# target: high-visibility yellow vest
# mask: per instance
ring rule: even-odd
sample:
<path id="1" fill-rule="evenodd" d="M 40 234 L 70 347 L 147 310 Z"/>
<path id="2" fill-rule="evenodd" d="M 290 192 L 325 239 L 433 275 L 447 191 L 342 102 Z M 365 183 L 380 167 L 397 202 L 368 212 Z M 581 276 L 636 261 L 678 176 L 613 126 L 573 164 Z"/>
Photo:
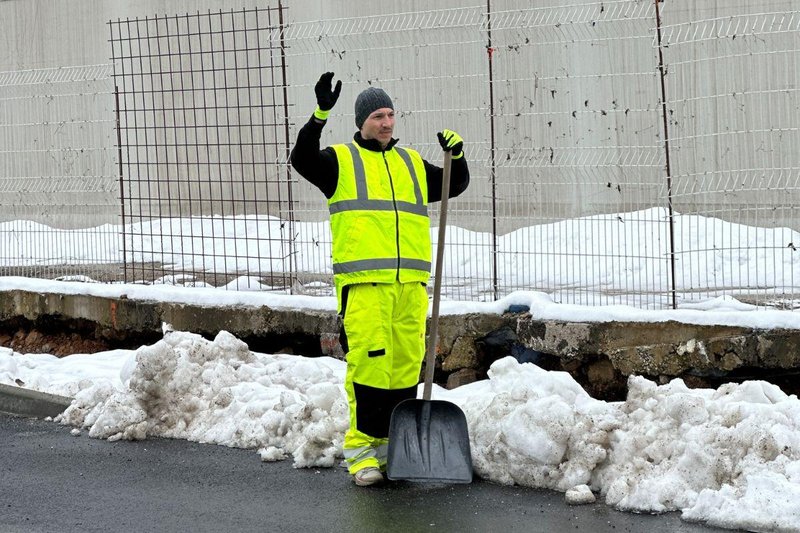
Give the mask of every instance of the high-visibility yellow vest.
<path id="1" fill-rule="evenodd" d="M 332 253 L 334 279 L 337 289 L 353 283 L 429 282 L 431 258 L 430 223 L 427 210 L 427 180 L 423 161 L 419 153 L 411 149 L 394 147 L 382 153 L 361 148 L 356 143 L 333 145 L 337 157 L 339 170 L 337 189 L 328 202 L 332 237 Z"/>

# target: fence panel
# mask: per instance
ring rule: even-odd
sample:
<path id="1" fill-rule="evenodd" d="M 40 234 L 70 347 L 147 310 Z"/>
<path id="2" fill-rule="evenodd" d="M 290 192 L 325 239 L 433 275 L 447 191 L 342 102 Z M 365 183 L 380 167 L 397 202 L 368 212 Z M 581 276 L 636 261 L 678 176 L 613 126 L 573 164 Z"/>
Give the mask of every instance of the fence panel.
<path id="1" fill-rule="evenodd" d="M 0 275 L 12 275 L 69 279 L 73 276 L 87 276 L 106 281 L 115 279 L 121 262 L 118 236 L 115 228 L 102 224 L 119 211 L 115 151 L 113 147 L 114 126 L 113 111 L 114 107 L 111 65 L 92 65 L 0 73 Z"/>
<path id="2" fill-rule="evenodd" d="M 713 6 L 645 0 L 551 2 L 534 7 L 522 0 L 498 0 L 480 5 L 388 12 L 378 4 L 332 5 L 324 20 L 304 6 L 272 7 L 110 21 L 116 91 L 107 65 L 0 74 L 0 193 L 0 268 L 2 272 L 52 277 L 81 272 L 100 279 L 279 290 L 332 295 L 328 217 L 324 197 L 289 167 L 288 154 L 299 130 L 315 107 L 313 86 L 321 72 L 334 71 L 343 82 L 342 95 L 323 131 L 322 145 L 346 141 L 354 135 L 353 100 L 365 86 L 383 86 L 393 98 L 398 117 L 395 135 L 436 165 L 442 155 L 434 134 L 447 127 L 463 135 L 473 180 L 468 191 L 451 204 L 443 292 L 452 299 L 492 300 L 515 290 L 545 290 L 557 301 L 593 305 L 618 303 L 658 309 L 728 294 L 761 305 L 795 307 L 798 300 L 800 228 L 796 213 L 800 155 L 797 53 L 800 49 L 800 13 L 785 1 L 769 3 L 774 12 L 741 2 Z M 119 129 L 113 133 L 115 96 Z"/>
<path id="3" fill-rule="evenodd" d="M 442 8 L 405 12 L 387 13 L 383 5 L 375 4 L 356 14 L 319 20 L 295 22 L 289 17 L 286 34 L 290 100 L 297 104 L 292 110 L 293 133 L 308 120 L 315 107 L 313 86 L 322 72 L 331 71 L 343 82 L 342 93 L 324 128 L 321 141 L 323 146 L 352 140 L 356 128 L 354 122 L 354 102 L 359 92 L 370 86 L 383 87 L 393 99 L 397 118 L 395 133 L 401 144 L 418 150 L 424 159 L 439 166 L 443 166 L 443 155 L 435 134 L 445 128 L 458 131 L 467 142 L 466 152 L 472 180 L 468 194 L 450 203 L 447 258 L 445 264 L 444 294 L 456 299 L 492 299 L 493 275 L 490 262 L 483 259 L 492 257 L 491 236 L 487 229 L 492 225 L 489 155 L 490 151 L 488 63 L 486 58 L 485 7 Z M 298 192 L 297 220 L 305 222 L 298 233 L 298 246 L 309 270 L 331 274 L 327 206 L 321 193 L 298 175 L 293 174 Z M 432 239 L 437 239 L 438 204 L 432 204 L 429 212 L 433 226 Z"/>
<path id="4" fill-rule="evenodd" d="M 800 111 L 800 74 L 796 55 L 800 52 L 800 11 L 758 12 L 754 5 L 751 13 L 739 6 L 725 6 L 719 17 L 699 18 L 665 8 L 665 19 L 673 22 L 662 27 L 662 43 L 667 69 L 666 86 L 675 209 L 676 213 L 676 288 L 684 302 L 727 294 L 751 303 L 796 307 L 800 280 L 800 237 L 796 206 L 800 203 L 800 130 L 796 121 Z"/>
<path id="5" fill-rule="evenodd" d="M 286 167 L 289 142 L 280 9 L 245 9 L 109 22 L 119 103 L 119 129 L 123 180 L 126 281 L 160 281 L 219 286 L 233 283 L 233 288 L 250 289 L 288 286 L 293 272 L 292 262 L 293 202 Z"/>
<path id="6" fill-rule="evenodd" d="M 654 8 L 653 2 L 595 2 L 490 12 L 486 26 L 491 35 L 492 57 L 496 176 L 498 279 L 501 295 L 512 290 L 539 290 L 551 293 L 556 301 L 593 305 L 621 303 L 647 307 L 665 307 L 669 293 L 668 220 L 665 208 L 664 149 L 661 133 L 656 50 L 653 46 Z"/>

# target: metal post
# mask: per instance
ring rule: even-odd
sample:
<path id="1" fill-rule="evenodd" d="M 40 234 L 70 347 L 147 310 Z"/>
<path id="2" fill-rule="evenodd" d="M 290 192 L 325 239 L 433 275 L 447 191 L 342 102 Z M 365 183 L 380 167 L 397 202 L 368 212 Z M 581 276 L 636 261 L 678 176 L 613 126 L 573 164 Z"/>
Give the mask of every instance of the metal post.
<path id="1" fill-rule="evenodd" d="M 668 201 L 668 212 L 670 247 L 670 256 L 672 308 L 677 310 L 676 279 L 676 269 L 674 225 L 674 218 L 672 200 L 672 178 L 671 173 L 669 140 L 668 119 L 666 99 L 665 79 L 666 73 L 663 58 L 661 27 L 661 19 L 659 9 L 659 0 L 654 0 L 658 46 L 658 56 L 659 62 L 658 66 L 660 74 L 662 113 L 664 138 L 665 156 L 665 166 L 667 183 Z"/>
<path id="2" fill-rule="evenodd" d="M 117 141 L 119 184 L 121 212 L 123 270 L 123 279 L 126 284 L 128 281 L 126 251 L 125 218 L 125 202 L 123 174 L 122 145 L 121 138 L 119 92 L 118 86 L 115 83 L 115 104 Z"/>
<path id="3" fill-rule="evenodd" d="M 295 208 L 292 191 L 291 172 L 289 162 L 291 147 L 290 136 L 289 103 L 287 87 L 287 67 L 285 33 L 286 25 L 284 20 L 283 3 L 279 0 L 278 5 L 279 28 L 280 34 L 280 48 L 282 87 L 284 114 L 285 156 L 288 200 L 289 207 L 287 216 L 289 229 L 287 233 L 289 237 L 287 241 L 289 246 L 290 276 L 289 283 L 290 293 L 294 293 L 294 285 L 293 281 L 297 276 L 299 269 L 297 265 L 297 254 L 294 248 L 295 222 L 294 216 Z"/>
<path id="4" fill-rule="evenodd" d="M 487 0 L 487 43 L 489 88 L 490 122 L 490 173 L 492 208 L 492 257 L 493 271 L 492 269 L 493 296 L 494 300 L 498 300 L 498 256 L 497 241 L 498 237 L 497 224 L 496 164 L 495 153 L 496 146 L 495 127 L 495 118 L 493 80 L 493 54 L 491 24 L 491 0 Z"/>

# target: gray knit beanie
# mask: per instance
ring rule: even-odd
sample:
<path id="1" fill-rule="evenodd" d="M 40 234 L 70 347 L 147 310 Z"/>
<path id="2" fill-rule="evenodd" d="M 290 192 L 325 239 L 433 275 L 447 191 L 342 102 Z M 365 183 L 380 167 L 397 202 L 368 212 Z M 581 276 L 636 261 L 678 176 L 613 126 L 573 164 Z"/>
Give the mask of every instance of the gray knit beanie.
<path id="1" fill-rule="evenodd" d="M 364 122 L 369 116 L 373 112 L 378 109 L 385 108 L 394 109 L 392 101 L 384 90 L 376 87 L 371 87 L 361 92 L 356 99 L 355 104 L 355 122 L 358 129 L 360 130 Z"/>

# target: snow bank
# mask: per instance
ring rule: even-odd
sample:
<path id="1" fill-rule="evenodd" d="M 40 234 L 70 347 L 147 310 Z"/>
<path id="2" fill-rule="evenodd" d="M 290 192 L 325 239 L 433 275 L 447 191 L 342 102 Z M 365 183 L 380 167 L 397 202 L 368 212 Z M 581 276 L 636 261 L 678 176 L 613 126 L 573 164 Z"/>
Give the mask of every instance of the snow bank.
<path id="1" fill-rule="evenodd" d="M 488 379 L 450 391 L 434 387 L 434 398 L 455 402 L 466 412 L 476 475 L 501 483 L 553 489 L 571 493 L 573 502 L 590 501 L 589 488 L 618 509 L 640 512 L 681 511 L 685 519 L 724 527 L 768 531 L 800 531 L 800 401 L 768 383 L 756 381 L 725 385 L 717 389 L 689 389 L 679 378 L 661 387 L 641 377 L 630 377 L 627 401 L 610 403 L 592 399 L 566 372 L 551 372 L 509 357 L 493 363 Z M 91 437 L 111 439 L 139 439 L 156 436 L 256 449 L 264 461 L 293 457 L 295 466 L 334 466 L 339 460 L 348 418 L 343 383 L 345 364 L 334 359 L 251 353 L 243 342 L 222 331 L 212 342 L 190 333 L 167 332 L 163 341 L 116 358 L 116 376 L 88 379 L 91 356 L 72 356 L 58 360 L 49 356 L 16 354 L 6 349 L 0 350 L 0 381 L 28 380 L 57 394 L 77 390 L 75 403 L 59 418 L 63 423 L 88 429 Z M 107 354 L 97 354 L 98 360 L 111 367 Z"/>
<path id="2" fill-rule="evenodd" d="M 220 332 L 212 342 L 190 333 L 174 332 L 166 335 L 163 341 L 136 350 L 133 363 L 123 366 L 121 382 L 125 385 L 120 391 L 105 383 L 90 387 L 78 393 L 74 402 L 61 416 L 62 423 L 89 428 L 90 437 L 110 439 L 142 439 L 152 436 L 166 437 L 245 448 L 259 448 L 263 460 L 278 460 L 292 454 L 297 467 L 333 466 L 341 451 L 343 435 L 347 425 L 347 405 L 343 389 L 344 363 L 328 358 L 312 359 L 287 355 L 263 355 L 250 353 L 246 344 L 226 332 Z"/>
<path id="3" fill-rule="evenodd" d="M 510 356 L 494 363 L 489 371 L 489 381 L 472 384 L 457 389 L 451 400 L 461 405 L 469 423 L 474 469 L 479 476 L 499 483 L 514 484 L 565 491 L 575 486 L 588 483 L 595 467 L 606 459 L 608 434 L 618 423 L 618 406 L 592 399 L 567 372 L 547 372 L 532 364 L 520 364 Z"/>
<path id="4" fill-rule="evenodd" d="M 800 403 L 796 396 L 788 396 L 774 385 L 758 381 L 724 385 L 717 389 L 688 389 L 681 379 L 659 387 L 642 377 L 631 377 L 620 427 L 611 434 L 608 461 L 594 472 L 593 483 L 605 496 L 607 503 L 623 510 L 658 512 L 681 509 L 685 519 L 704 521 L 717 526 L 779 531 L 799 531 L 800 526 Z"/>

